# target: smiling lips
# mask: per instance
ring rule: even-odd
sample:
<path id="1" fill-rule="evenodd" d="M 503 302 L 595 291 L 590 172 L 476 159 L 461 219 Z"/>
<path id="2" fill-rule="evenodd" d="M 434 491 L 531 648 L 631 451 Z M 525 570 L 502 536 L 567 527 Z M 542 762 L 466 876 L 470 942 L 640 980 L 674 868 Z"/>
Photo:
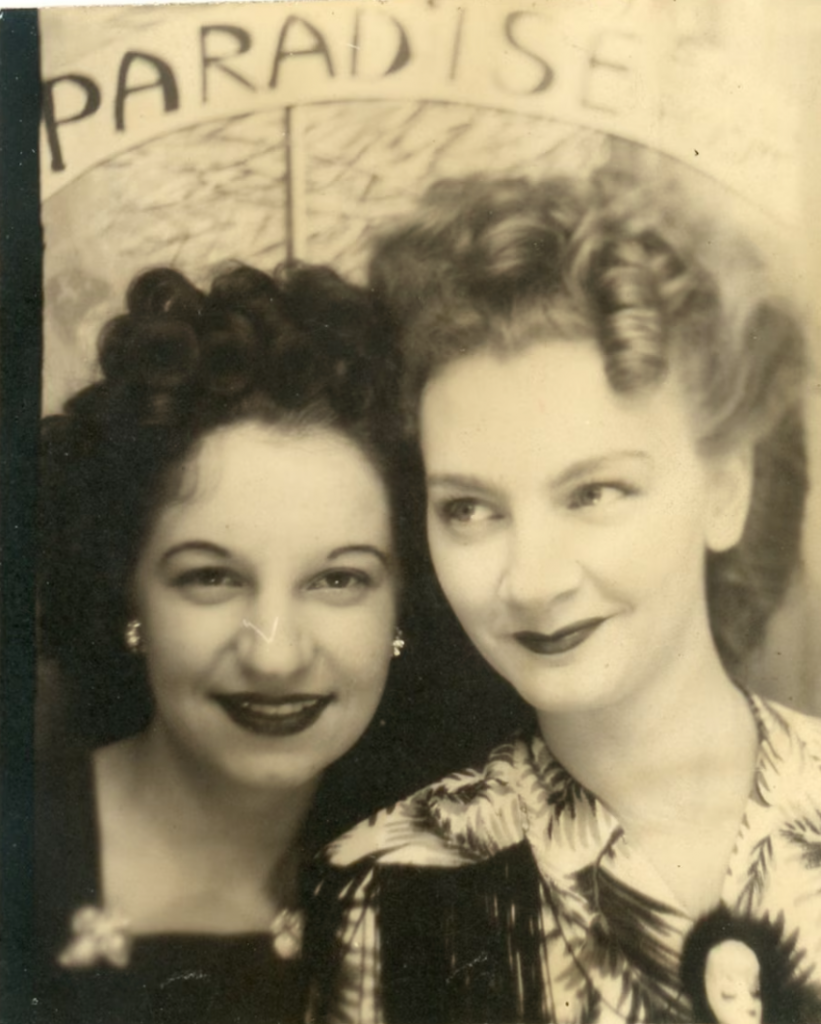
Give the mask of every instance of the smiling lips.
<path id="1" fill-rule="evenodd" d="M 580 645 L 606 620 L 602 618 L 593 618 L 574 623 L 565 628 L 549 634 L 527 631 L 521 631 L 513 634 L 516 641 L 531 652 L 542 655 L 553 655 L 565 653 Z"/>
<path id="2" fill-rule="evenodd" d="M 216 694 L 213 699 L 220 705 L 231 720 L 240 727 L 258 735 L 271 736 L 287 736 L 301 732 L 313 725 L 333 698 L 329 696 L 293 695 L 277 699 L 266 697 L 258 693 Z"/>

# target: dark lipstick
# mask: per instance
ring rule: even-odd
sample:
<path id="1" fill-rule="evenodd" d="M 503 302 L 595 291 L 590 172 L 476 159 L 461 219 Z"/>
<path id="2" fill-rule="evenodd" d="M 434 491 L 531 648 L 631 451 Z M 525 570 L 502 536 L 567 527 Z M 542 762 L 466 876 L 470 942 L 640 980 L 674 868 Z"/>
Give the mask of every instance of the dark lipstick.
<path id="1" fill-rule="evenodd" d="M 523 646 L 534 653 L 545 655 L 552 655 L 564 653 L 582 644 L 598 627 L 606 619 L 602 618 L 593 618 L 574 623 L 565 628 L 550 634 L 546 634 L 529 631 L 522 631 L 514 634 L 514 638 Z"/>
<path id="2" fill-rule="evenodd" d="M 295 695 L 275 699 L 254 693 L 214 695 L 213 699 L 219 704 L 234 723 L 250 732 L 265 736 L 284 736 L 293 735 L 305 730 L 315 723 L 333 698 L 329 696 Z"/>

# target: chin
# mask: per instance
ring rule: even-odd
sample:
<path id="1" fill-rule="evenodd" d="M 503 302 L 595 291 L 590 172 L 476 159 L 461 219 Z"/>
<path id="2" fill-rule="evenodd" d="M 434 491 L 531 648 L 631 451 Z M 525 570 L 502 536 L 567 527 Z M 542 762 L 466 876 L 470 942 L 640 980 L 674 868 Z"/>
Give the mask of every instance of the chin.
<path id="1" fill-rule="evenodd" d="M 224 764 L 217 767 L 225 779 L 238 788 L 257 793 L 269 792 L 273 794 L 285 791 L 302 789 L 318 781 L 326 767 L 325 761 L 318 765 L 313 758 L 292 751 L 258 756 L 230 764 Z"/>
<path id="2" fill-rule="evenodd" d="M 549 714 L 574 714 L 594 711 L 615 705 L 620 697 L 609 688 L 605 690 L 599 687 L 591 688 L 589 684 L 590 679 L 601 680 L 601 674 L 594 669 L 584 672 L 584 678 L 577 681 L 567 678 L 554 680 L 547 684 L 537 682 L 526 687 L 516 688 L 521 697 L 539 713 Z"/>

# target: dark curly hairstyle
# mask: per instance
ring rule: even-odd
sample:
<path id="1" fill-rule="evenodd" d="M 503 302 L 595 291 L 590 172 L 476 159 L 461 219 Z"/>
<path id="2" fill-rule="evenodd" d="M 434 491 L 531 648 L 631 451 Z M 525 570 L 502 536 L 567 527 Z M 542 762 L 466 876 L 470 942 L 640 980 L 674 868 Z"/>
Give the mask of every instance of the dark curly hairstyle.
<path id="1" fill-rule="evenodd" d="M 151 703 L 141 662 L 126 653 L 122 640 L 128 616 L 128 585 L 141 548 L 185 454 L 208 432 L 239 421 L 256 420 L 297 430 L 321 427 L 337 430 L 355 442 L 377 468 L 391 495 L 402 465 L 391 424 L 395 373 L 367 292 L 348 284 L 329 268 L 291 264 L 272 275 L 241 265 L 215 278 L 207 295 L 172 268 L 153 269 L 137 277 L 127 290 L 127 313 L 106 324 L 99 342 L 100 379 L 68 400 L 64 414 L 46 418 L 42 427 L 40 614 L 43 653 L 57 659 L 74 733 L 92 745 L 111 741 L 142 729 L 151 715 Z"/>
<path id="2" fill-rule="evenodd" d="M 480 348 L 513 351 L 545 338 L 596 338 L 611 387 L 620 393 L 653 387 L 676 365 L 692 402 L 704 450 L 721 450 L 742 438 L 755 444 L 754 485 L 745 533 L 733 550 L 708 554 L 707 590 L 713 636 L 726 667 L 734 674 L 762 637 L 767 620 L 781 600 L 797 562 L 807 482 L 801 387 L 804 375 L 804 340 L 797 321 L 785 303 L 770 297 L 763 266 L 745 244 L 687 212 L 682 195 L 667 194 L 609 170 L 586 180 L 559 178 L 536 181 L 474 177 L 440 181 L 430 188 L 413 217 L 376 240 L 369 277 L 404 362 L 403 402 L 407 429 L 414 435 L 419 398 L 427 381 L 444 365 Z"/>
<path id="3" fill-rule="evenodd" d="M 726 941 L 737 941 L 747 946 L 756 955 L 760 970 L 760 990 L 762 1005 L 762 1024 L 814 1024 L 821 1019 L 821 994 L 808 980 L 811 971 L 810 966 L 803 963 L 803 955 L 796 950 L 797 935 L 785 936 L 783 920 L 756 919 L 734 916 L 726 907 L 721 906 L 697 922 L 685 941 L 681 964 L 681 985 L 692 1001 L 694 1020 L 708 1024 L 714 1024 L 716 1017 L 707 1000 L 705 981 L 707 959 L 712 949 Z"/>

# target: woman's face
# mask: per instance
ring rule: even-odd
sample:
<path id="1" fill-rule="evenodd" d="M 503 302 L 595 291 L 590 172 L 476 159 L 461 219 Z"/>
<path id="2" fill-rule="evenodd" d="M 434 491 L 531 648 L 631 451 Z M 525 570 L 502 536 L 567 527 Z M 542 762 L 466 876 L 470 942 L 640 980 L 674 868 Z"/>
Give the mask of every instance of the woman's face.
<path id="1" fill-rule="evenodd" d="M 744 943 L 734 940 L 727 940 L 714 947 L 708 955 L 705 966 L 705 991 L 708 1003 L 718 1024 L 762 1024 L 762 1005 L 760 983 L 760 966 L 756 954 Z"/>
<path id="2" fill-rule="evenodd" d="M 571 712 L 613 705 L 649 685 L 681 657 L 710 643 L 704 589 L 706 549 L 729 547 L 738 540 L 746 512 L 746 460 L 734 457 L 712 462 L 699 455 L 685 400 L 673 378 L 644 394 L 618 395 L 606 380 L 602 357 L 593 340 L 537 342 L 511 356 L 479 351 L 447 365 L 423 390 L 420 412 L 420 433 L 428 486 L 428 535 L 434 565 L 445 593 L 470 638 L 489 663 L 540 713 Z"/>
<path id="3" fill-rule="evenodd" d="M 156 705 L 153 734 L 179 753 L 240 783 L 255 787 L 288 788 L 307 784 L 355 743 L 376 711 L 386 679 L 395 624 L 397 582 L 387 492 L 376 470 L 352 440 L 326 428 L 298 434 L 258 423 L 244 423 L 208 434 L 184 465 L 178 494 L 162 509 L 137 564 L 134 581 L 134 609 L 143 622 L 148 675 Z"/>

